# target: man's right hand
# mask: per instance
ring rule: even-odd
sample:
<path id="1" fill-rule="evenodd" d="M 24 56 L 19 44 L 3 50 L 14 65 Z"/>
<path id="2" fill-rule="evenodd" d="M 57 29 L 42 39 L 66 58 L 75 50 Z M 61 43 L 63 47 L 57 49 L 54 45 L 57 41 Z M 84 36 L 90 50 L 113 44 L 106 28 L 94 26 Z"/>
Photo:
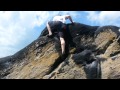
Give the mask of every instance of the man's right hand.
<path id="1" fill-rule="evenodd" d="M 48 38 L 52 38 L 54 36 L 52 35 L 47 35 Z"/>
<path id="2" fill-rule="evenodd" d="M 73 25 L 76 23 L 72 22 L 72 26 Z"/>

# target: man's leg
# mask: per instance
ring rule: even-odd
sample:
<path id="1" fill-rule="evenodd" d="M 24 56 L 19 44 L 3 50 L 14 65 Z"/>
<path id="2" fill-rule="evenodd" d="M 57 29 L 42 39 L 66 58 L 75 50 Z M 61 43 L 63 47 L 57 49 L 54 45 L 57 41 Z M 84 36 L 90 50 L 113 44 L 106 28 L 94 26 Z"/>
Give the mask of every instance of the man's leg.
<path id="1" fill-rule="evenodd" d="M 61 45 L 62 55 L 65 54 L 65 43 L 64 34 L 62 26 L 65 25 L 61 22 L 57 22 L 57 24 L 58 36 L 59 36 Z"/>
<path id="2" fill-rule="evenodd" d="M 60 37 L 61 46 L 62 52 L 63 55 L 65 52 L 65 41 L 63 37 Z"/>

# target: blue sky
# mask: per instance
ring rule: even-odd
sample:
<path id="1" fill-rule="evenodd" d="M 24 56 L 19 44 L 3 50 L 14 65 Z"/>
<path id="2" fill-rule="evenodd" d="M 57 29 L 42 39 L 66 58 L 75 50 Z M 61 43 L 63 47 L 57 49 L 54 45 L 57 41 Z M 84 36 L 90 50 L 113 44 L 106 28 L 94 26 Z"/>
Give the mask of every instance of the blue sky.
<path id="1" fill-rule="evenodd" d="M 120 11 L 0 11 L 0 57 L 3 57 L 15 54 L 15 53 L 31 43 L 33 41 L 38 38 L 42 30 L 45 28 L 47 20 L 51 20 L 55 15 L 59 14 L 64 15 L 64 14 L 68 14 L 72 16 L 73 21 L 89 25 L 93 26 L 97 26 L 112 25 L 120 26 Z M 67 19 L 67 23 L 70 23 L 69 19 L 68 21 Z"/>

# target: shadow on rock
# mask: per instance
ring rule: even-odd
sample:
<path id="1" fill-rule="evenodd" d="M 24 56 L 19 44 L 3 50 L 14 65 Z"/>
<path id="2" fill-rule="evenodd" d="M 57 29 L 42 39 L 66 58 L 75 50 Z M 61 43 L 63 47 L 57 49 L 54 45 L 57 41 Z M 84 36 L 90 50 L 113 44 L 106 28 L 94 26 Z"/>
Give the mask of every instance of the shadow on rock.
<path id="1" fill-rule="evenodd" d="M 100 79 L 101 77 L 101 73 L 100 60 L 97 58 L 95 56 L 92 52 L 91 50 L 83 50 L 85 51 L 80 52 L 82 53 L 74 54 L 72 58 L 76 64 L 82 64 L 84 66 L 84 70 L 88 79 Z"/>

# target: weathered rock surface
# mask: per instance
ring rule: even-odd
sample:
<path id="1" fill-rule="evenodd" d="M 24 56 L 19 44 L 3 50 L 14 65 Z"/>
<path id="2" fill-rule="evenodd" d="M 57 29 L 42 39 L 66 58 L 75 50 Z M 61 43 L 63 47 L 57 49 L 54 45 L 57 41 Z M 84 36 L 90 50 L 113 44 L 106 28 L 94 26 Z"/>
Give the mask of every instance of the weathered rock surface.
<path id="1" fill-rule="evenodd" d="M 91 26 L 78 23 L 74 23 L 76 24 L 67 24 L 67 29 L 65 30 L 64 31 L 66 43 L 66 54 L 62 57 L 61 54 L 60 42 L 56 33 L 56 31 L 53 32 L 55 32 L 53 37 L 49 38 L 50 37 L 47 37 L 48 32 L 46 28 L 43 31 L 39 37 L 29 45 L 13 55 L 7 57 L 1 58 L 0 59 L 0 78 L 3 79 L 120 79 L 120 49 L 120 28 L 116 26 L 111 26 L 113 25 L 98 27 L 100 26 Z"/>

